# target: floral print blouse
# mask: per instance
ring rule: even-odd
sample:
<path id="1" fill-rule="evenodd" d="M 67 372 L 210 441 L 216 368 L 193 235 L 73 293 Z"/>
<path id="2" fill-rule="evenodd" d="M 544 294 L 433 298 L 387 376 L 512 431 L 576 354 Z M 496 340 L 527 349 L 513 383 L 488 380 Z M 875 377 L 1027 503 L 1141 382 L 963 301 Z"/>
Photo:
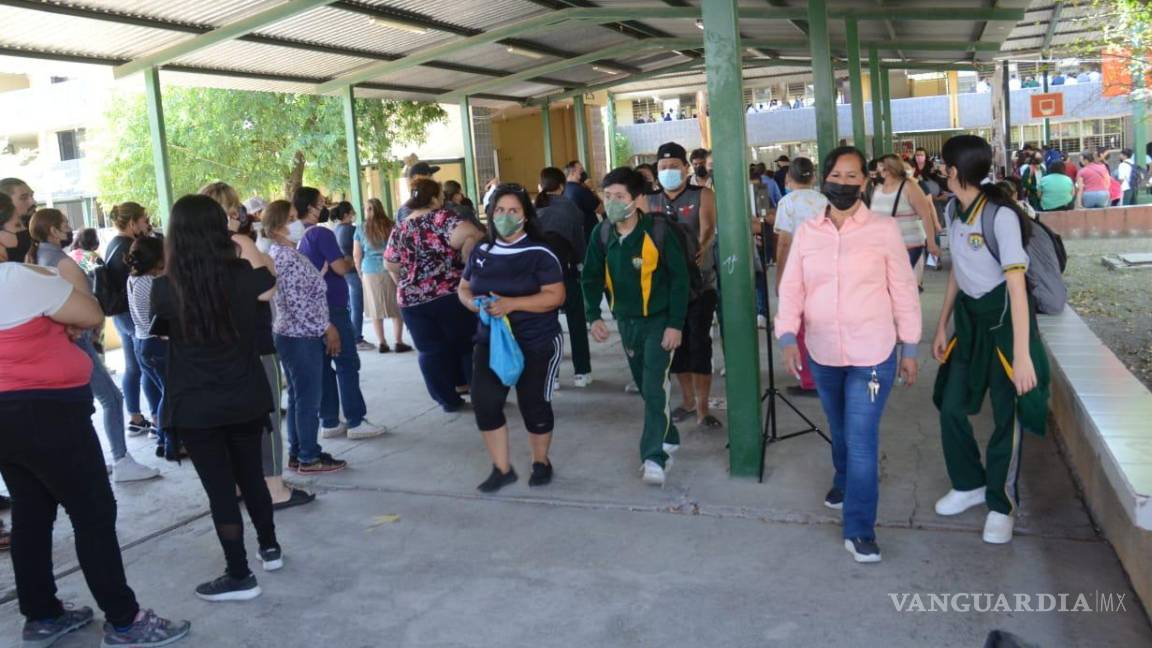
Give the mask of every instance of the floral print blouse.
<path id="1" fill-rule="evenodd" d="M 459 251 L 452 248 L 449 243 L 452 232 L 462 221 L 461 217 L 449 210 L 442 209 L 413 218 L 409 217 L 394 227 L 383 257 L 386 262 L 399 264 L 400 268 L 397 284 L 398 302 L 401 307 L 417 306 L 456 292 L 462 274 L 463 266 Z"/>
<path id="2" fill-rule="evenodd" d="M 302 338 L 322 336 L 328 325 L 329 315 L 325 283 L 319 270 L 301 253 L 294 247 L 274 243 L 268 252 L 273 260 L 277 276 L 276 283 L 277 290 L 274 296 L 275 315 L 272 332 L 279 335 Z"/>

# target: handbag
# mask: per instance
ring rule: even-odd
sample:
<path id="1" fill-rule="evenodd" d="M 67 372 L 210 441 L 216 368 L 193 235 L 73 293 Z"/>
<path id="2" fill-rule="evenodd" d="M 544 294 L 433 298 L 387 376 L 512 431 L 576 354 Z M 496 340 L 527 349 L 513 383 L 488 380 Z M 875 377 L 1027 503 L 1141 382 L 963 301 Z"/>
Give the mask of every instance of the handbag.
<path id="1" fill-rule="evenodd" d="M 489 327 L 489 367 L 497 376 L 505 387 L 511 387 L 516 385 L 524 369 L 525 359 L 522 351 L 514 336 L 507 316 L 499 317 L 494 317 L 487 312 L 486 307 L 493 299 L 486 297 L 480 297 L 475 300 L 482 323 Z"/>

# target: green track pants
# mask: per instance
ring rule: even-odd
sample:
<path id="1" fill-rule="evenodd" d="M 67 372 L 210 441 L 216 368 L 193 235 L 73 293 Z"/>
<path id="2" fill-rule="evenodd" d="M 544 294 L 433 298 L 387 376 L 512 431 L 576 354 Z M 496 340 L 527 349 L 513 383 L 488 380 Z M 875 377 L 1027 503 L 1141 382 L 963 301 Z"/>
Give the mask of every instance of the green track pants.
<path id="1" fill-rule="evenodd" d="M 667 323 L 663 317 L 648 318 L 629 318 L 617 320 L 625 352 L 633 378 L 640 390 L 644 403 L 644 422 L 640 445 L 641 460 L 653 460 L 663 467 L 668 456 L 663 449 L 664 443 L 676 445 L 680 443 L 678 431 L 671 421 L 669 406 L 669 371 L 672 354 L 662 348 L 661 344 Z"/>

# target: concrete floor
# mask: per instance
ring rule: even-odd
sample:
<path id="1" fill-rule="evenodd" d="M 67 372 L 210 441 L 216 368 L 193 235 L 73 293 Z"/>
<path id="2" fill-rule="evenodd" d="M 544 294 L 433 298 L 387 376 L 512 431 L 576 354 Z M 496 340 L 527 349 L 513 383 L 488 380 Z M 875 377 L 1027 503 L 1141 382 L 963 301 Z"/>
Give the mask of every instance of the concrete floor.
<path id="1" fill-rule="evenodd" d="M 413 356 L 363 354 L 362 383 L 372 419 L 389 425 L 393 433 L 373 441 L 325 441 L 325 448 L 351 463 L 345 472 L 300 481 L 321 494 L 317 502 L 276 517 L 287 566 L 275 574 L 257 573 L 266 594 L 252 603 L 210 604 L 194 598 L 192 588 L 222 571 L 223 561 L 192 466 L 164 464 L 161 481 L 115 486 L 120 508 L 119 529 L 130 581 L 143 605 L 194 622 L 188 647 L 523 646 L 981 646 L 990 629 L 1006 629 L 1039 646 L 1152 646 L 1152 630 L 1109 544 L 1098 537 L 1052 440 L 1026 439 L 1017 538 L 1005 547 L 981 542 L 983 510 L 944 520 L 932 512 L 933 502 L 948 489 L 930 394 L 935 368 L 924 343 L 920 384 L 894 393 L 882 426 L 881 491 L 878 535 L 885 561 L 877 565 L 857 565 L 841 547 L 838 514 L 820 505 L 832 477 L 827 444 L 812 434 L 769 447 L 765 484 L 728 478 L 724 433 L 682 427 L 683 447 L 663 489 L 644 486 L 637 477 L 640 399 L 622 392 L 627 376 L 618 342 L 594 345 L 595 385 L 582 391 L 571 388 L 571 364 L 561 368 L 565 387 L 554 400 L 558 424 L 553 451 L 557 480 L 545 489 L 528 489 L 529 448 L 512 406 L 514 460 L 523 480 L 494 497 L 479 497 L 474 488 L 486 475 L 489 463 L 470 413 L 446 415 L 428 400 Z M 1126 612 L 897 612 L 891 595 L 963 592 L 996 594 L 1124 593 Z M 93 605 L 74 559 L 70 530 L 63 515 L 55 536 L 61 597 Z M 9 562 L 0 565 L 0 645 L 15 645 L 22 620 L 15 603 Z M 944 276 L 931 274 L 924 303 L 927 328 L 935 322 Z M 57 644 L 62 647 L 98 645 L 98 631 L 94 626 Z M 129 441 L 139 459 L 158 465 L 142 439 Z M 817 400 L 804 398 L 795 403 L 823 425 Z M 792 414 L 781 416 L 781 433 L 800 427 Z"/>

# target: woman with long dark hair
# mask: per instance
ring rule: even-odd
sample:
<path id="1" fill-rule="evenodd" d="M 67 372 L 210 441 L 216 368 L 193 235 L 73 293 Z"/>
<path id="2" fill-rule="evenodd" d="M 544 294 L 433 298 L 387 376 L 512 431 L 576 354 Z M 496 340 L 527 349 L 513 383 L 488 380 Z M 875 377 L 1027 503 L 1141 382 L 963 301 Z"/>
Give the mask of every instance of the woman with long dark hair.
<path id="1" fill-rule="evenodd" d="M 196 587 L 196 595 L 208 601 L 248 600 L 262 593 L 248 565 L 243 538 L 243 524 L 236 496 L 238 486 L 257 534 L 260 558 L 266 570 L 278 569 L 284 564 L 274 528 L 272 501 L 262 470 L 261 439 L 274 404 L 258 349 L 258 303 L 272 300 L 276 280 L 266 265 L 255 267 L 241 257 L 228 229 L 228 217 L 221 205 L 206 195 L 186 195 L 172 207 L 167 235 L 167 274 L 154 281 L 154 312 L 165 324 L 170 341 L 165 402 L 161 423 L 186 447 L 208 497 L 215 527 L 228 564 L 225 575 Z"/>
<path id="2" fill-rule="evenodd" d="M 129 309 L 135 326 L 134 345 L 138 360 L 145 374 L 160 387 L 161 398 L 158 407 L 162 412 L 168 350 L 168 341 L 162 337 L 151 332 L 152 312 L 152 287 L 154 280 L 164 272 L 164 242 L 151 236 L 135 239 L 124 260 L 130 269 L 128 285 Z M 167 443 L 167 437 L 162 426 L 158 426 L 156 456 L 175 460 L 179 455 L 179 448 Z"/>
<path id="3" fill-rule="evenodd" d="M 974 135 L 953 136 L 943 147 L 949 189 L 957 197 L 950 207 L 948 227 L 953 266 L 933 343 L 933 354 L 940 364 L 933 399 L 939 409 L 943 451 L 952 489 L 934 505 L 938 515 L 954 516 L 983 503 L 988 509 L 983 534 L 984 542 L 999 544 L 1011 542 L 1019 498 L 1017 485 L 1023 429 L 1043 435 L 1046 426 L 1049 377 L 1048 360 L 1040 340 L 1025 276 L 1030 260 L 1025 248 L 1033 225 L 1013 199 L 995 184 L 981 184 L 992 169 L 993 150 L 986 140 Z M 979 411 L 987 391 L 995 425 L 982 459 L 968 416 Z M 984 233 L 995 232 L 996 250 L 991 249 Z M 954 322 L 954 335 L 948 336 L 949 320 Z"/>
<path id="4" fill-rule="evenodd" d="M 395 223 L 378 198 L 371 198 L 367 202 L 364 225 L 356 229 L 352 254 L 355 266 L 362 279 L 366 296 L 365 304 L 368 317 L 371 321 L 378 340 L 378 353 L 387 353 L 393 350 L 398 353 L 411 351 L 412 347 L 403 342 L 404 323 L 397 300 L 397 290 L 395 281 L 392 276 L 384 267 L 383 255 Z M 383 319 L 391 319 L 393 326 L 393 346 L 389 345 L 384 333 Z"/>
<path id="5" fill-rule="evenodd" d="M 516 385 L 518 405 L 530 438 L 533 464 L 529 486 L 542 486 L 551 482 L 553 469 L 548 455 L 554 423 L 551 401 L 557 370 L 563 354 L 563 339 L 557 311 L 565 301 L 564 272 L 559 259 L 547 246 L 537 226 L 535 211 L 526 191 L 517 185 L 500 185 L 490 200 L 488 240 L 473 249 L 458 288 L 459 301 L 471 311 L 479 313 L 482 307 L 491 317 L 506 320 L 524 356 L 524 368 Z M 494 492 L 518 479 L 510 463 L 507 422 L 503 412 L 509 389 L 490 368 L 490 328 L 481 322 L 476 333 L 472 373 L 472 402 L 478 427 L 482 432 L 493 466 L 490 476 L 477 488 L 482 492 Z"/>

